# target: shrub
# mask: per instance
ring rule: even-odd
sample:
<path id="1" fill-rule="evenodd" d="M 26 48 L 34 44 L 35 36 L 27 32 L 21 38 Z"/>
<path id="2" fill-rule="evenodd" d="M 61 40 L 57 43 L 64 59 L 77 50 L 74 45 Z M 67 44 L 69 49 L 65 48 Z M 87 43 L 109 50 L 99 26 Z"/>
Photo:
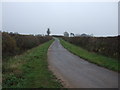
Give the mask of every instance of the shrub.
<path id="1" fill-rule="evenodd" d="M 27 50 L 39 45 L 52 39 L 52 37 L 48 36 L 42 36 L 36 35 L 38 36 L 30 35 L 23 35 L 16 33 L 12 33 L 2 32 L 2 55 L 4 59 L 4 55 L 5 57 L 10 56 L 11 56 L 22 53 L 23 52 L 26 50 Z"/>
<path id="2" fill-rule="evenodd" d="M 118 59 L 119 55 L 118 50 L 118 39 L 120 39 L 120 37 L 63 37 L 63 39 L 71 43 L 81 47 L 88 50 L 89 51 L 104 55 L 109 57 Z"/>
<path id="3" fill-rule="evenodd" d="M 17 52 L 17 47 L 16 42 L 8 33 L 4 32 L 2 34 L 2 53 L 3 57 L 7 55 L 11 55 L 10 56 L 14 54 L 15 54 L 16 50 Z"/>

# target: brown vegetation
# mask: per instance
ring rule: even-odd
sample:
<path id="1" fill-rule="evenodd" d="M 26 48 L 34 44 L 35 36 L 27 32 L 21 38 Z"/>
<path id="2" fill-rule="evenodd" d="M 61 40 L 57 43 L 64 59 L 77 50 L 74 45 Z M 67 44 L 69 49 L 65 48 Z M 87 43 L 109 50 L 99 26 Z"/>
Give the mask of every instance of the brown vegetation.
<path id="1" fill-rule="evenodd" d="M 118 43 L 118 39 L 120 39 L 120 37 L 63 37 L 63 39 L 71 43 L 81 47 L 88 50 L 88 51 L 97 53 L 103 55 L 113 58 L 119 59 L 117 58 L 119 58 Z"/>
<path id="2" fill-rule="evenodd" d="M 2 32 L 2 54 L 3 58 L 7 56 L 11 56 L 19 54 L 25 51 L 41 44 L 52 39 L 53 38 L 49 36 L 45 36 L 35 35 L 37 36 L 31 35 L 24 35 L 13 33 Z"/>

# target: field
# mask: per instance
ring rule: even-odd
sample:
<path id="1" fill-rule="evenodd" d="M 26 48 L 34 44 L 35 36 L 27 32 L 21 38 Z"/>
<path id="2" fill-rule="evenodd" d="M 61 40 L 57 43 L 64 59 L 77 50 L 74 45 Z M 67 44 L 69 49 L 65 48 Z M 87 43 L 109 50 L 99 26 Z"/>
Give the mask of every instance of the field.
<path id="1" fill-rule="evenodd" d="M 49 59 L 47 55 L 49 46 L 51 45 L 52 46 L 49 53 L 49 57 L 53 57 L 55 58 L 51 60 L 51 62 L 57 65 L 54 66 L 64 65 L 65 63 L 61 61 L 67 60 L 66 61 L 66 68 L 70 67 L 71 68 L 78 68 L 75 70 L 80 70 L 79 63 L 77 63 L 80 59 L 76 62 L 73 61 L 77 58 L 73 57 L 75 56 L 70 55 L 71 57 L 70 59 L 65 56 L 69 55 L 69 53 L 64 51 L 64 49 L 65 48 L 72 53 L 88 61 L 102 67 L 115 71 L 115 76 L 117 71 L 119 72 L 120 70 L 118 67 L 120 63 L 118 60 L 119 56 L 118 46 L 118 41 L 119 37 L 91 37 L 62 37 L 57 36 L 54 41 L 52 36 L 29 35 L 23 35 L 15 33 L 12 33 L 2 32 L 2 84 L 3 88 L 62 88 L 64 87 L 60 80 L 49 70 L 48 65 L 48 61 Z M 58 67 L 62 70 L 64 68 L 62 67 Z M 79 65 L 78 66 L 74 66 L 76 63 Z M 61 46 L 60 48 L 61 44 L 65 47 L 63 48 Z M 71 62 L 68 61 L 72 58 Z M 80 76 L 79 75 L 78 72 L 76 75 Z M 101 76 L 100 78 L 104 78 L 104 75 L 103 77 Z M 60 54 L 59 57 L 56 55 Z M 55 60 L 57 61 L 54 63 L 54 59 Z M 88 66 L 83 66 L 83 68 Z M 51 43 L 56 42 L 53 44 Z M 74 71 L 70 71 L 73 72 L 74 74 Z M 66 69 L 64 69 L 64 70 L 68 70 Z M 114 78 L 110 79 L 113 80 L 113 79 Z M 60 39 L 60 44 L 59 42 Z M 53 54 L 54 51 L 54 56 Z M 105 72 L 108 73 L 110 72 Z"/>

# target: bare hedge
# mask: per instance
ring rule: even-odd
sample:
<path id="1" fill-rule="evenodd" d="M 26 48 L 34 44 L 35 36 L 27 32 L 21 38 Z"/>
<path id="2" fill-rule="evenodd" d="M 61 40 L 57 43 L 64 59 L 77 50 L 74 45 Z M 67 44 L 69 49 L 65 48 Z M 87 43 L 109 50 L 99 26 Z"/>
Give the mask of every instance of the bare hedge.
<path id="1" fill-rule="evenodd" d="M 52 37 L 48 36 L 41 36 L 37 35 L 39 36 L 29 35 L 24 35 L 12 33 L 2 32 L 2 54 L 3 58 L 7 56 L 11 56 L 22 53 L 23 52 L 34 47 L 39 45 L 52 39 Z"/>
<path id="2" fill-rule="evenodd" d="M 118 59 L 119 57 L 118 40 L 120 40 L 120 37 L 63 37 L 63 39 L 71 43 L 81 47 L 88 50 L 88 51 L 97 53 L 103 55 L 113 58 L 114 58 Z"/>

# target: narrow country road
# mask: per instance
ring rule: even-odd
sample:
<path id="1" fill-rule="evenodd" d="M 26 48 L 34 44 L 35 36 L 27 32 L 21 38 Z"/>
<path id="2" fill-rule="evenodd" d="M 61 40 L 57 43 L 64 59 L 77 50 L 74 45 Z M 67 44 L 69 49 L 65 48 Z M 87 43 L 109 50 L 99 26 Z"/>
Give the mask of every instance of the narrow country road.
<path id="1" fill-rule="evenodd" d="M 60 43 L 58 39 L 55 39 L 55 40 L 51 46 L 50 47 L 48 51 L 48 58 L 49 66 L 54 73 L 67 85 L 64 86 L 68 87 L 73 88 L 118 88 L 118 73 L 98 66 L 94 64 L 88 62 L 71 53 L 64 48 L 63 47 Z"/>

